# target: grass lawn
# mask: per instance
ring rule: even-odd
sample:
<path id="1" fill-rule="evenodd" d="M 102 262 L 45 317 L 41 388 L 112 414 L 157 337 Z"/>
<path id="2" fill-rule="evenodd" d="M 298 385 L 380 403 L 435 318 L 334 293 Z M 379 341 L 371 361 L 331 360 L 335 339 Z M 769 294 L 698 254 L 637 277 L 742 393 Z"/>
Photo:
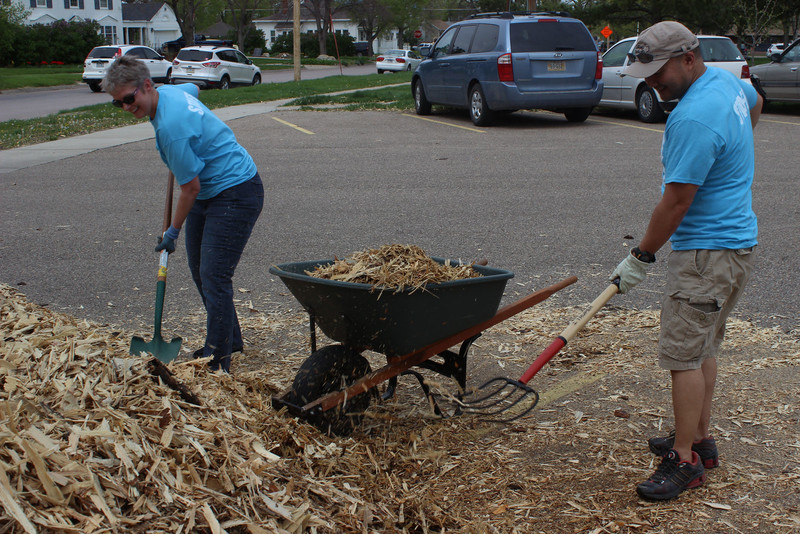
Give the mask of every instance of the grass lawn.
<path id="1" fill-rule="evenodd" d="M 83 69 L 83 65 L 44 65 L 46 66 L 4 68 L 0 68 L 0 90 L 16 89 L 28 87 L 43 87 L 72 84 L 80 82 Z"/>
<path id="2" fill-rule="evenodd" d="M 333 76 L 319 79 L 266 84 L 232 89 L 226 91 L 214 90 L 200 91 L 200 100 L 211 109 L 236 105 L 286 99 L 297 99 L 343 91 L 356 91 L 360 89 L 403 83 L 403 86 L 379 91 L 361 91 L 342 99 L 338 97 L 326 97 L 328 101 L 312 102 L 316 104 L 323 103 L 337 104 L 348 103 L 354 105 L 353 109 L 397 109 L 413 107 L 409 86 L 412 73 L 398 73 L 390 75 L 380 75 L 376 73 L 362 76 Z M 22 120 L 13 120 L 0 123 L 0 150 L 49 141 L 137 123 L 137 119 L 130 114 L 112 106 L 109 102 L 65 111 L 42 118 Z M 311 105 L 312 103 L 304 101 L 296 105 Z"/>

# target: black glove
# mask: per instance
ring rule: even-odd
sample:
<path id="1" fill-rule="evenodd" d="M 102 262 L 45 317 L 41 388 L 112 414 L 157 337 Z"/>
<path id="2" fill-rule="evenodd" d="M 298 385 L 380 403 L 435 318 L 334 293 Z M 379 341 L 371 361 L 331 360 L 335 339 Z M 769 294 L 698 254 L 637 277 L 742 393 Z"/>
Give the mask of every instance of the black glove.
<path id="1" fill-rule="evenodd" d="M 155 249 L 156 252 L 162 252 L 160 251 L 165 250 L 170 254 L 174 252 L 176 247 L 176 241 L 180 233 L 180 230 L 170 226 L 159 239 L 158 244 Z"/>

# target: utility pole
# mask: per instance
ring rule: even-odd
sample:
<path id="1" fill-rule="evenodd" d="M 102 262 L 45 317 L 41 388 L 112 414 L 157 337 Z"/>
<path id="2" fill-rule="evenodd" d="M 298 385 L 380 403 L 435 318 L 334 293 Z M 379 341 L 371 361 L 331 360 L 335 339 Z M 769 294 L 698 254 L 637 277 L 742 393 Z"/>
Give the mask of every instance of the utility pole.
<path id="1" fill-rule="evenodd" d="M 301 77 L 300 73 L 301 69 L 301 58 L 300 35 L 300 0 L 293 0 L 293 55 L 294 77 L 294 81 L 300 81 Z"/>

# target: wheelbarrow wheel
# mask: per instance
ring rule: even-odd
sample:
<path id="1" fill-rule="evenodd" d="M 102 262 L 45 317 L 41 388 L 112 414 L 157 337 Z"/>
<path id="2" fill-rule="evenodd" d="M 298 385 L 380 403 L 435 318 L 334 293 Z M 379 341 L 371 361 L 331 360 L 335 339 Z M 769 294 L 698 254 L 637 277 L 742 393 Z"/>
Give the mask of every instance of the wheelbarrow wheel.
<path id="1" fill-rule="evenodd" d="M 344 345 L 331 345 L 316 351 L 304 361 L 297 373 L 287 397 L 288 402 L 302 406 L 332 392 L 338 391 L 347 387 L 371 371 L 369 363 L 360 353 Z M 340 405 L 309 418 L 310 422 L 328 434 L 348 436 L 362 419 L 364 411 L 368 408 L 373 391 L 372 390 L 349 399 Z"/>

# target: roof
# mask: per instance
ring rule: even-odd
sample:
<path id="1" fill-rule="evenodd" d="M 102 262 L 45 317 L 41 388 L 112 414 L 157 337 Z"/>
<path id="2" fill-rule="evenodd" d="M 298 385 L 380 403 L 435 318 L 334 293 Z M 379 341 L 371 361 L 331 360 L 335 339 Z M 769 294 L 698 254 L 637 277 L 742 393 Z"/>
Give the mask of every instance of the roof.
<path id="1" fill-rule="evenodd" d="M 219 21 L 205 29 L 201 33 L 205 35 L 217 38 L 226 38 L 229 33 L 234 27 L 222 21 Z"/>
<path id="2" fill-rule="evenodd" d="M 126 3 L 122 2 L 122 17 L 124 21 L 148 21 L 152 19 L 164 5 L 164 2 L 134 3 Z"/>

